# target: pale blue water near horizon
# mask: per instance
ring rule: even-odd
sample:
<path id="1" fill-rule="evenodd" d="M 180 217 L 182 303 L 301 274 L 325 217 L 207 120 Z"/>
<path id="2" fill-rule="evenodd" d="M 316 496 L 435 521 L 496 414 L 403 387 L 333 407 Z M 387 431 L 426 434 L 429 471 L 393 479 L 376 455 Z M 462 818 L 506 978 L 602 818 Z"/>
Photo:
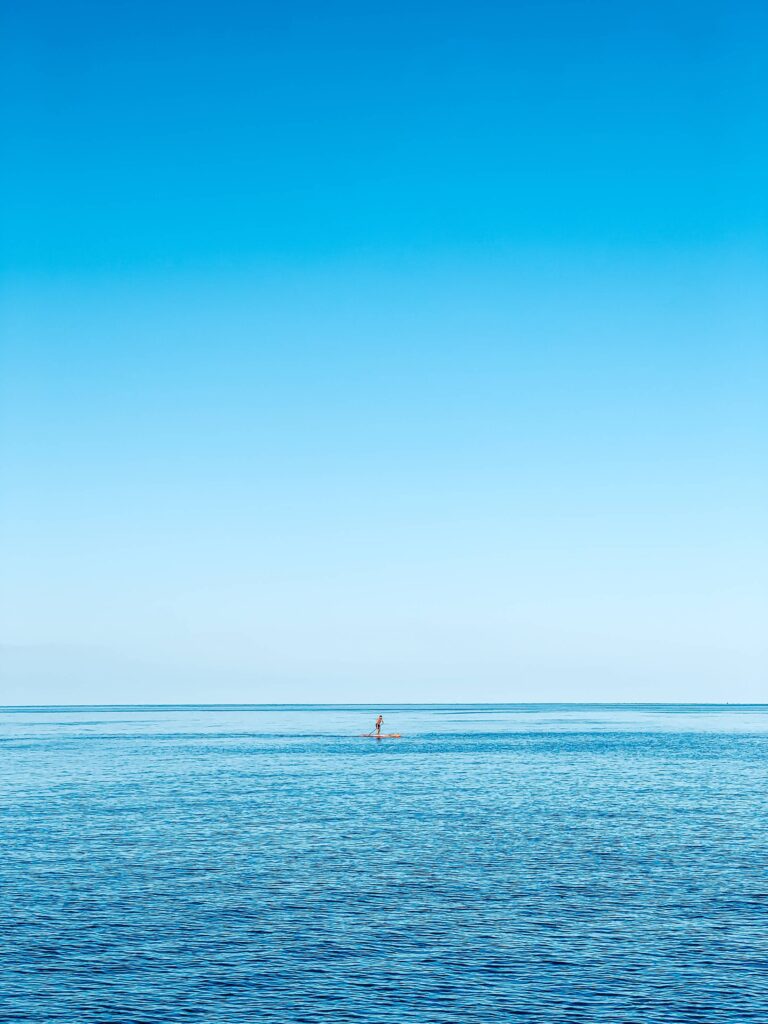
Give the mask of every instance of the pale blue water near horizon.
<path id="1" fill-rule="evenodd" d="M 562 705 L 69 707 L 0 709 L 0 913 L 0 1017 L 3 1021 L 144 1024 L 159 1022 L 470 1022 L 761 1022 L 768 1021 L 768 707 L 727 705 Z M 390 742 L 363 738 L 379 709 L 403 739 Z"/>

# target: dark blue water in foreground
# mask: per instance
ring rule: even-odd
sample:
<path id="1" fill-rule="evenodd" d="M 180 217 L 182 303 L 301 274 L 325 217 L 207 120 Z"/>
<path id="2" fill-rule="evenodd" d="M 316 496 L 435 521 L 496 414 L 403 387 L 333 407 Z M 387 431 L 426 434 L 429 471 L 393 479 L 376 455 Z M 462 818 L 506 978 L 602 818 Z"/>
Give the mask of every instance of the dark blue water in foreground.
<path id="1" fill-rule="evenodd" d="M 0 712 L 0 1020 L 29 1022 L 206 1022 L 463 1022 L 637 1022 L 768 1022 L 768 707 L 464 706 L 384 709 L 386 728 L 403 732 L 403 740 L 378 742 L 355 735 L 371 727 L 373 712 L 357 708 L 22 709 Z"/>

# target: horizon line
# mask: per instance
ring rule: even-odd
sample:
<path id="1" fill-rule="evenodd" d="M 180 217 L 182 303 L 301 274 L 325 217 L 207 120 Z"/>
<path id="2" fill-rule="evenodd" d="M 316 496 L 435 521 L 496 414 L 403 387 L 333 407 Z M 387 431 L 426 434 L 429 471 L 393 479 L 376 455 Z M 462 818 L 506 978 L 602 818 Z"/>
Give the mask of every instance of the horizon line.
<path id="1" fill-rule="evenodd" d="M 38 704 L 18 704 L 0 705 L 0 712 L 17 710 L 112 709 L 202 710 L 257 709 L 348 708 L 438 708 L 461 707 L 560 707 L 565 706 L 588 707 L 745 707 L 768 708 L 768 702 L 730 701 L 561 701 L 471 701 L 435 702 L 294 702 L 284 703 L 276 702 L 244 703 L 240 702 L 156 703 L 141 702 L 133 704 L 118 703 Z"/>

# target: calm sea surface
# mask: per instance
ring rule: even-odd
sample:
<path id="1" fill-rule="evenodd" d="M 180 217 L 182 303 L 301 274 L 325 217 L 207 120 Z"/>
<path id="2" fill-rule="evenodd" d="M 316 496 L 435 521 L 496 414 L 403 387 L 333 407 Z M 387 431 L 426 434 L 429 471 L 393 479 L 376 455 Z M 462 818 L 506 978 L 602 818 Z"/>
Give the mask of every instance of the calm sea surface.
<path id="1" fill-rule="evenodd" d="M 632 1024 L 768 1021 L 768 708 L 737 706 L 474 706 L 428 707 L 252 707 L 0 709 L 0 1019 L 4 1021 L 121 1024 L 273 1022 L 574 1022 Z M 379 709 L 402 740 L 362 739 Z"/>

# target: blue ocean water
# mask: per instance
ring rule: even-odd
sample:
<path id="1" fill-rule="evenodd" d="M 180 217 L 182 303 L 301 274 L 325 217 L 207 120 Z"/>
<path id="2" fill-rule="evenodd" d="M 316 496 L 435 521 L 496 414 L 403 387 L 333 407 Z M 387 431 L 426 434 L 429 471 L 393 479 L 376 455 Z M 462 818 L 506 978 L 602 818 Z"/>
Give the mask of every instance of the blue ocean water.
<path id="1" fill-rule="evenodd" d="M 537 1022 L 652 1024 L 768 1021 L 768 707 L 735 706 L 451 706 L 447 707 L 180 707 L 0 709 L 0 1018 L 4 1021 L 121 1024 L 273 1022 Z M 401 741 L 362 739 L 380 709 Z"/>

